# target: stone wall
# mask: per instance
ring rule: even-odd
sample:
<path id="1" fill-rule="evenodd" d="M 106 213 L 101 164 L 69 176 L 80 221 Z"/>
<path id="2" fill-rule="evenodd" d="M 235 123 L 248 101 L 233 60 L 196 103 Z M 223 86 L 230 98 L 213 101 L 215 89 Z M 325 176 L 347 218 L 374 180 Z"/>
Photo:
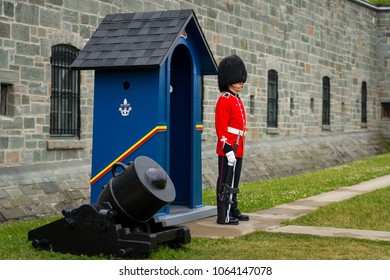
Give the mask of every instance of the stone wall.
<path id="1" fill-rule="evenodd" d="M 376 37 L 376 23 L 377 13 L 349 1 L 283 1 L 284 5 L 279 1 L 252 1 L 247 6 L 234 4 L 228 0 L 225 8 L 215 11 L 214 19 L 206 18 L 202 19 L 213 40 L 211 44 L 218 59 L 235 52 L 243 58 L 249 70 L 249 77 L 242 96 L 248 109 L 250 96 L 254 99 L 253 113 L 249 115 L 248 140 L 265 139 L 278 137 L 322 134 L 327 128 L 336 133 L 362 130 L 367 129 L 361 123 L 361 85 L 363 81 L 367 82 L 368 92 L 368 129 L 376 129 L 380 107 L 374 102 L 378 83 L 376 50 L 379 38 Z M 267 72 L 272 69 L 278 71 L 279 85 L 279 116 L 277 129 L 268 129 L 266 122 L 267 94 Z M 322 127 L 322 79 L 325 75 L 330 78 L 331 96 L 330 127 Z M 205 124 L 208 134 L 204 137 L 209 141 L 213 127 L 214 102 L 210 102 L 205 107 Z M 208 90 L 206 100 L 215 100 L 217 93 Z M 215 81 L 211 81 L 210 86 L 215 85 Z"/>
<path id="2" fill-rule="evenodd" d="M 90 160 L 77 160 L 65 161 L 65 160 L 55 164 L 47 163 L 13 167 L 0 167 L 0 204 L 0 222 L 10 220 L 27 219 L 58 214 L 64 209 L 69 208 L 76 208 L 85 203 L 89 203 L 90 191 L 89 187 L 90 167 Z"/>
<path id="3" fill-rule="evenodd" d="M 374 131 L 370 132 L 357 132 L 341 133 L 336 136 L 330 134 L 318 136 L 302 136 L 271 139 L 266 139 L 259 141 L 247 141 L 245 157 L 243 162 L 242 181 L 255 181 L 306 173 L 329 167 L 336 166 L 390 151 L 390 142 L 377 132 Z M 217 177 L 217 159 L 215 153 L 215 146 L 211 145 L 203 148 L 203 188 L 215 188 Z"/>
<path id="4" fill-rule="evenodd" d="M 293 175 L 305 173 L 358 160 L 374 155 L 390 151 L 390 143 L 377 132 L 352 132 L 335 135 L 311 136 L 304 137 L 300 136 L 274 139 L 265 139 L 261 141 L 251 141 L 247 143 L 241 181 L 254 181 Z M 60 214 L 63 209 L 74 208 L 89 202 L 90 192 L 89 188 L 90 168 L 91 160 L 71 160 L 58 162 L 54 165 L 46 163 L 25 166 L 11 167 L 0 167 L 1 178 L 0 185 L 0 222 L 9 220 L 26 219 Z M 217 176 L 217 161 L 214 145 L 203 146 L 202 159 L 203 170 L 202 183 L 204 189 L 215 188 Z"/>
<path id="5" fill-rule="evenodd" d="M 217 61 L 230 54 L 237 53 L 244 59 L 248 69 L 248 81 L 242 96 L 247 108 L 252 107 L 248 120 L 248 140 L 291 136 L 320 135 L 324 129 L 321 123 L 322 111 L 322 76 L 329 76 L 331 83 L 331 126 L 326 128 L 334 133 L 376 129 L 389 126 L 380 122 L 380 102 L 390 100 L 388 90 L 388 40 L 389 13 L 372 10 L 348 0 L 341 1 L 282 1 L 257 0 L 237 1 L 168 1 L 146 0 L 99 1 L 95 0 L 81 1 L 41 1 L 37 4 L 25 1 L 3 1 L 0 9 L 0 84 L 12 85 L 11 104 L 12 114 L 0 117 L 0 165 L 21 165 L 52 161 L 88 158 L 91 151 L 93 88 L 93 71 L 82 71 L 81 106 L 81 138 L 57 141 L 49 136 L 50 88 L 50 64 L 51 46 L 61 43 L 69 44 L 81 49 L 89 39 L 103 17 L 108 13 L 190 8 L 194 9 L 212 51 Z M 207 145 L 212 143 L 214 134 L 213 122 L 215 102 L 219 94 L 215 76 L 204 78 L 204 101 L 203 114 L 204 126 L 203 139 Z M 268 129 L 266 122 L 267 92 L 267 72 L 272 69 L 278 71 L 279 83 L 279 116 L 277 129 Z M 362 127 L 360 119 L 361 84 L 367 81 L 368 99 L 368 123 Z"/>
<path id="6" fill-rule="evenodd" d="M 379 71 L 378 75 L 377 96 L 373 99 L 374 106 L 380 107 L 382 102 L 389 102 L 390 98 L 390 77 L 389 73 L 390 61 L 390 33 L 389 29 L 390 23 L 390 13 L 381 12 L 378 15 L 376 36 L 379 38 L 379 43 L 377 48 L 378 52 L 378 57 L 377 66 Z M 390 121 L 386 120 L 387 121 L 382 120 L 379 111 L 378 120 L 378 125 L 382 133 L 385 137 L 390 138 Z"/>
<path id="7" fill-rule="evenodd" d="M 295 174 L 345 162 L 388 151 L 385 138 L 390 138 L 390 122 L 381 120 L 381 102 L 390 102 L 389 40 L 390 12 L 386 10 L 379 11 L 362 5 L 359 0 L 239 0 L 204 1 L 200 0 L 84 0 L 51 0 L 29 1 L 0 0 L 0 84 L 9 90 L 9 111 L 7 115 L 0 115 L 0 221 L 53 213 L 62 208 L 88 200 L 91 150 L 92 145 L 93 71 L 81 71 L 81 134 L 79 139 L 53 138 L 49 132 L 50 122 L 51 68 L 50 63 L 51 47 L 56 44 L 69 44 L 81 50 L 106 14 L 112 13 L 149 11 L 193 8 L 217 63 L 225 56 L 235 53 L 241 56 L 247 65 L 248 79 L 242 97 L 248 112 L 248 146 L 243 180 L 253 180 Z M 215 179 L 215 159 L 214 106 L 219 94 L 215 76 L 205 76 L 204 81 L 203 119 L 204 129 L 202 134 L 204 187 L 213 186 Z M 279 85 L 279 110 L 278 127 L 270 129 L 266 125 L 267 91 L 267 72 L 272 69 L 278 71 Z M 328 75 L 331 83 L 331 103 L 330 126 L 322 127 L 322 79 Z M 361 83 L 367 82 L 368 101 L 367 124 L 361 124 Z"/>

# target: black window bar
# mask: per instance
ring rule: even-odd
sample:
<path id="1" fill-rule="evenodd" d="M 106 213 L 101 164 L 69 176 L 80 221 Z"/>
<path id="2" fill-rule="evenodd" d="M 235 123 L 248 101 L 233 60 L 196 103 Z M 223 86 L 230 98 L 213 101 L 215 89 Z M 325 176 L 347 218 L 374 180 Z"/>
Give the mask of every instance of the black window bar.
<path id="1" fill-rule="evenodd" d="M 329 77 L 323 77 L 323 83 L 322 87 L 323 95 L 322 117 L 322 124 L 325 125 L 330 125 L 330 81 Z"/>
<path id="2" fill-rule="evenodd" d="M 8 116 L 8 104 L 9 96 L 8 89 L 9 87 L 3 84 L 0 84 L 1 88 L 0 97 L 0 115 Z"/>
<path id="3" fill-rule="evenodd" d="M 363 123 L 367 123 L 367 84 L 364 80 L 362 83 L 361 94 L 361 122 Z"/>
<path id="4" fill-rule="evenodd" d="M 52 47 L 51 65 L 52 69 L 51 73 L 52 77 L 51 98 L 50 127 L 50 134 L 55 136 L 80 137 L 80 74 L 78 70 L 72 70 L 70 67 L 77 55 L 79 51 L 72 46 L 60 44 Z"/>
<path id="5" fill-rule="evenodd" d="M 267 126 L 276 128 L 278 125 L 278 73 L 274 70 L 269 70 L 268 73 L 268 90 L 267 111 Z"/>

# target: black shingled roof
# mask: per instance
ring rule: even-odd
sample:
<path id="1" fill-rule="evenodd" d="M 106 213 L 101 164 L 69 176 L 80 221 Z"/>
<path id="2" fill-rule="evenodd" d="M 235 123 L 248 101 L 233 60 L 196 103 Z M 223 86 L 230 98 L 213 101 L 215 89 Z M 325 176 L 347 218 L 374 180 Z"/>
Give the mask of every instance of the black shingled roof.
<path id="1" fill-rule="evenodd" d="M 160 67 L 165 61 L 171 48 L 176 40 L 185 29 L 189 33 L 187 29 L 192 30 L 191 34 L 194 34 L 200 55 L 202 74 L 216 74 L 217 70 L 217 66 L 202 32 L 192 9 L 186 10 L 176 10 L 138 13 L 129 13 L 111 14 L 106 16 L 84 48 L 81 51 L 72 65 L 72 68 L 79 69 L 134 68 L 139 68 Z"/>

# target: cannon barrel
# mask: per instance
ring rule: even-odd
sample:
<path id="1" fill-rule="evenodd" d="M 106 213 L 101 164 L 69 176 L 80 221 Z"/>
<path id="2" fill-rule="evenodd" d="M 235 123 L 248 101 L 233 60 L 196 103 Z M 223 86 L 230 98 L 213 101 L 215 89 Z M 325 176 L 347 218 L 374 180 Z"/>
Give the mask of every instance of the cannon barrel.
<path id="1" fill-rule="evenodd" d="M 128 164 L 119 162 L 114 164 L 112 168 L 113 176 L 103 189 L 98 199 L 98 204 L 84 204 L 77 208 L 63 210 L 63 218 L 28 232 L 28 237 L 34 248 L 40 248 L 51 249 L 57 252 L 92 255 L 97 254 L 112 255 L 124 258 L 133 257 L 137 258 L 147 256 L 160 244 L 167 244 L 175 248 L 191 241 L 189 228 L 182 226 L 170 226 L 166 227 L 151 218 L 162 208 L 171 203 L 175 198 L 175 188 L 167 173 L 153 160 L 142 155 Z"/>
<path id="2" fill-rule="evenodd" d="M 139 222 L 146 222 L 155 214 L 164 207 L 172 202 L 175 198 L 176 194 L 174 186 L 169 176 L 161 166 L 153 160 L 145 156 L 139 156 L 134 161 L 127 164 L 120 162 L 115 163 L 112 168 L 113 177 L 104 187 L 98 199 L 98 204 L 109 202 L 113 209 L 117 210 L 122 218 L 126 218 Z M 118 168 L 122 170 L 118 173 Z"/>

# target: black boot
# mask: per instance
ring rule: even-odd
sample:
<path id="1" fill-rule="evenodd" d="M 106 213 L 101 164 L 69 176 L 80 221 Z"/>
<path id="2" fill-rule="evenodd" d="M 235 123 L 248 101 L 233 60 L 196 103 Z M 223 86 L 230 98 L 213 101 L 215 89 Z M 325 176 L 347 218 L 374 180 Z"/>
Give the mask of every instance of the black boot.
<path id="1" fill-rule="evenodd" d="M 224 218 L 222 219 L 218 217 L 217 219 L 217 223 L 219 224 L 230 225 L 238 225 L 239 223 L 239 222 L 236 218 L 230 217 L 229 218 L 229 222 L 226 222 L 226 220 Z"/>
<path id="2" fill-rule="evenodd" d="M 241 214 L 243 213 L 239 213 L 231 216 L 233 219 L 237 219 L 239 221 L 249 221 L 249 216 L 247 215 Z"/>
<path id="3" fill-rule="evenodd" d="M 218 199 L 217 204 L 217 223 L 219 224 L 234 225 L 238 225 L 239 223 L 239 222 L 236 218 L 232 217 L 229 214 L 229 222 L 226 222 L 227 214 L 228 204 L 229 203 L 224 200 Z"/>

